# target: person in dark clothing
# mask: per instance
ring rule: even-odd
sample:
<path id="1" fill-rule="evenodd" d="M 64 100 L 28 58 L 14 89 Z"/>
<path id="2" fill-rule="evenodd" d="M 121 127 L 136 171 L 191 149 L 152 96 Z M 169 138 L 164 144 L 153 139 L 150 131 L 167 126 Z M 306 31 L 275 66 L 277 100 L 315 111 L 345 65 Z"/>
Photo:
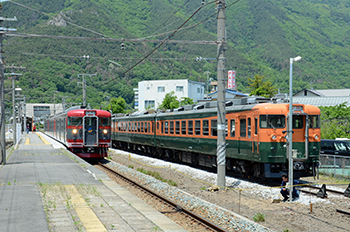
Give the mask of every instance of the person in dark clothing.
<path id="1" fill-rule="evenodd" d="M 283 201 L 287 201 L 289 198 L 289 189 L 286 185 L 288 184 L 288 175 L 286 174 L 282 174 L 282 183 L 281 185 L 282 187 L 280 192 L 284 199 L 283 200 Z M 293 187 L 292 196 L 292 200 L 294 200 L 299 197 L 299 191 L 294 187 L 300 183 L 296 180 L 293 180 Z"/>

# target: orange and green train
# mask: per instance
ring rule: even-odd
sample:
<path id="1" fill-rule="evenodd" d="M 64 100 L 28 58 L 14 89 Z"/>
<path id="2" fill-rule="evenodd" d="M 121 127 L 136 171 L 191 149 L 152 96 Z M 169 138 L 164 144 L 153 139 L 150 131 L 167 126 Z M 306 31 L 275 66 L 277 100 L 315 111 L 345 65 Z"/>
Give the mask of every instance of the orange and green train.
<path id="1" fill-rule="evenodd" d="M 195 109 L 187 110 L 185 106 L 170 112 L 162 112 L 146 114 L 131 115 L 112 118 L 112 143 L 115 148 L 131 151 L 136 151 L 162 159 L 209 167 L 215 167 L 217 158 L 217 108 L 206 108 L 204 104 L 198 108 L 198 104 Z M 287 120 L 289 112 L 289 103 L 284 101 L 266 101 L 262 103 L 254 98 L 248 101 L 240 99 L 226 107 L 226 128 L 225 132 L 226 144 L 226 169 L 240 173 L 261 178 L 280 178 L 282 173 L 288 173 L 288 151 Z M 315 106 L 295 103 L 293 107 L 293 135 L 292 152 L 294 172 L 294 179 L 303 176 L 315 175 L 315 168 L 318 162 L 320 150 L 320 109 Z M 250 103 L 241 104 L 241 101 Z"/>

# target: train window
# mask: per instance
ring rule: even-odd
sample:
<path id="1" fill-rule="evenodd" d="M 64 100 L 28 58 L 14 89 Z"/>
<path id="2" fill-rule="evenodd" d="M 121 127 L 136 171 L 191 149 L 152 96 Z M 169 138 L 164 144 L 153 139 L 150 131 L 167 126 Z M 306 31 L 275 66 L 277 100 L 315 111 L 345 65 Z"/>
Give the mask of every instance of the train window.
<path id="1" fill-rule="evenodd" d="M 202 123 L 203 131 L 203 135 L 208 136 L 209 134 L 209 120 L 204 120 L 202 121 L 203 125 Z"/>
<path id="2" fill-rule="evenodd" d="M 285 116 L 283 115 L 260 115 L 260 128 L 285 128 Z"/>
<path id="3" fill-rule="evenodd" d="M 145 123 L 141 122 L 141 132 L 144 132 L 144 124 Z"/>
<path id="4" fill-rule="evenodd" d="M 225 135 L 227 138 L 228 134 L 228 121 L 226 118 L 225 123 Z"/>
<path id="5" fill-rule="evenodd" d="M 318 115 L 310 115 L 309 118 L 309 127 L 312 128 L 320 128 L 320 116 Z"/>
<path id="6" fill-rule="evenodd" d="M 100 117 L 100 126 L 110 126 L 111 124 L 111 118 L 107 117 Z"/>
<path id="7" fill-rule="evenodd" d="M 181 132 L 182 134 L 186 134 L 186 121 L 181 121 Z"/>
<path id="8" fill-rule="evenodd" d="M 293 115 L 293 129 L 299 129 L 303 128 L 303 116 L 301 115 Z"/>
<path id="9" fill-rule="evenodd" d="M 165 122 L 165 134 L 168 134 L 168 125 L 169 127 L 168 123 L 170 122 L 166 121 Z"/>
<path id="10" fill-rule="evenodd" d="M 159 130 L 159 122 L 157 122 L 157 130 Z"/>
<path id="11" fill-rule="evenodd" d="M 145 122 L 145 130 L 144 128 L 146 134 L 147 132 L 148 134 L 148 124 L 149 123 Z"/>
<path id="12" fill-rule="evenodd" d="M 129 122 L 128 125 L 128 131 L 132 131 L 132 127 L 131 129 L 132 123 Z"/>
<path id="13" fill-rule="evenodd" d="M 188 122 L 188 134 L 191 135 L 193 134 L 193 122 L 194 121 L 190 120 Z"/>
<path id="14" fill-rule="evenodd" d="M 195 135 L 200 135 L 201 133 L 201 121 L 199 120 L 195 120 Z"/>
<path id="15" fill-rule="evenodd" d="M 242 137 L 246 137 L 246 119 L 240 119 L 240 136 Z"/>
<path id="16" fill-rule="evenodd" d="M 231 132 L 231 137 L 235 137 L 235 119 L 231 119 L 231 131 L 230 134 Z"/>
<path id="17" fill-rule="evenodd" d="M 255 135 L 257 135 L 258 127 L 258 118 L 256 118 L 254 119 L 255 123 Z"/>
<path id="18" fill-rule="evenodd" d="M 138 128 L 137 127 L 137 132 L 141 132 L 141 129 L 140 122 L 137 122 Z"/>
<path id="19" fill-rule="evenodd" d="M 164 129 L 163 124 L 165 123 L 161 122 L 161 133 L 164 133 Z"/>
<path id="20" fill-rule="evenodd" d="M 175 124 L 175 132 L 176 134 L 180 134 L 180 121 L 176 121 Z"/>
<path id="21" fill-rule="evenodd" d="M 211 120 L 211 136 L 217 136 L 217 120 Z"/>
<path id="22" fill-rule="evenodd" d="M 251 136 L 251 118 L 248 118 L 248 128 L 247 126 L 248 132 L 248 138 L 252 137 Z"/>
<path id="23" fill-rule="evenodd" d="M 82 117 L 68 117 L 68 126 L 70 125 L 74 126 L 73 125 L 75 126 L 82 125 Z"/>
<path id="24" fill-rule="evenodd" d="M 174 121 L 170 121 L 170 134 L 174 134 Z"/>

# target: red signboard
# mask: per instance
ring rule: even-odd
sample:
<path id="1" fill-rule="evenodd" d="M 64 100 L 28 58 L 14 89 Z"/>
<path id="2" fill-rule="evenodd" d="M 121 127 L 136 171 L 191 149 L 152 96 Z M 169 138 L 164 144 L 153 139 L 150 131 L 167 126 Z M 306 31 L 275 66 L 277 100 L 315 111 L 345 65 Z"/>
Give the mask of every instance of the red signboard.
<path id="1" fill-rule="evenodd" d="M 228 86 L 227 84 L 228 89 L 231 89 L 236 90 L 236 83 L 235 79 L 236 75 L 236 71 L 234 70 L 229 70 L 228 73 Z"/>

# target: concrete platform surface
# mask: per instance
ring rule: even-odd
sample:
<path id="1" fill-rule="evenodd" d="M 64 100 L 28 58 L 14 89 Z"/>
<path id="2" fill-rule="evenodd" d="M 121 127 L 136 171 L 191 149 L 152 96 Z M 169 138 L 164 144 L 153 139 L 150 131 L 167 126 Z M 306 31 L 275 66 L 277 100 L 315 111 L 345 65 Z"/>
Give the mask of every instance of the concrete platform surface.
<path id="1" fill-rule="evenodd" d="M 5 165 L 0 166 L 0 232 L 25 231 L 142 231 L 167 231 L 176 232 L 185 230 L 161 214 L 108 178 L 108 176 L 88 163 L 66 150 L 54 140 L 43 134 L 38 132 L 23 135 L 18 145 L 7 151 L 7 160 Z"/>

